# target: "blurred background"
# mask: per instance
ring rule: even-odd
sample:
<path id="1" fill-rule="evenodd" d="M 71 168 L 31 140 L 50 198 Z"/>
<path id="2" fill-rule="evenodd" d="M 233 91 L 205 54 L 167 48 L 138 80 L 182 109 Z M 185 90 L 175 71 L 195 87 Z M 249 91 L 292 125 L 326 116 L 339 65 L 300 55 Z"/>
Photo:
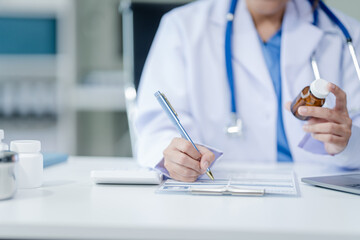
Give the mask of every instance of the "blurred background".
<path id="1" fill-rule="evenodd" d="M 42 150 L 48 152 L 61 152 L 73 155 L 106 156 L 132 156 L 132 145 L 136 144 L 135 134 L 127 119 L 132 119 L 135 93 L 144 61 L 161 17 L 165 12 L 177 6 L 190 2 L 190 0 L 38 0 L 0 0 L 0 129 L 5 129 L 5 142 L 17 139 L 34 139 L 42 141 Z M 326 3 L 360 20 L 360 1 L 354 0 L 341 1 L 337 0 L 327 0 Z"/>

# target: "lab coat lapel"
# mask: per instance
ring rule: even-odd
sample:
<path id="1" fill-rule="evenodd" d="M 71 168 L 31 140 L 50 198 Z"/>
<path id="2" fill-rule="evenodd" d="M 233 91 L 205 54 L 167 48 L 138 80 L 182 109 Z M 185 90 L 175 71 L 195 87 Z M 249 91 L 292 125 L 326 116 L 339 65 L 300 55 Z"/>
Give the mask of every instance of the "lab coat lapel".
<path id="1" fill-rule="evenodd" d="M 299 91 L 313 80 L 314 80 L 314 75 L 312 74 L 310 60 L 311 56 L 319 45 L 324 33 L 321 29 L 312 24 L 313 16 L 310 4 L 306 1 L 302 2 L 298 1 L 290 1 L 287 6 L 287 9 L 283 21 L 281 63 L 282 65 L 283 91 L 288 91 L 289 96 L 294 97 Z M 301 71 L 306 71 L 310 70 L 311 73 L 308 78 L 304 79 L 304 74 L 300 74 Z"/>
<path id="2" fill-rule="evenodd" d="M 233 53 L 233 63 L 235 73 L 236 71 L 236 65 L 241 65 L 253 78 L 252 80 L 254 84 L 259 83 L 267 89 L 273 89 L 273 85 L 271 81 L 270 75 L 265 62 L 262 51 L 259 37 L 251 16 L 247 9 L 246 2 L 245 0 L 242 0 L 237 7 L 235 14 L 233 29 Z"/>
<path id="3" fill-rule="evenodd" d="M 321 29 L 312 25 L 313 17 L 311 6 L 307 1 L 301 0 L 294 0 L 288 3 L 286 12 L 284 16 L 282 31 L 281 69 L 282 73 L 282 96 L 283 104 L 288 101 L 292 101 L 303 88 L 311 83 L 314 79 L 310 61 L 311 56 L 321 43 L 324 33 Z M 297 145 L 304 135 L 301 125 L 305 123 L 298 120 L 288 111 L 283 111 L 284 126 L 288 142 L 292 153 L 299 151 Z"/>

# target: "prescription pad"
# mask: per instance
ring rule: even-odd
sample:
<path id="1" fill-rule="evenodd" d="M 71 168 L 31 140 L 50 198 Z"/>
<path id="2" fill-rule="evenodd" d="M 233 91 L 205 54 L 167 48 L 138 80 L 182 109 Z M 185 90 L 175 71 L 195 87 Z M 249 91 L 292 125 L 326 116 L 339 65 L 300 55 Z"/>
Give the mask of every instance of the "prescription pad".
<path id="1" fill-rule="evenodd" d="M 216 173 L 214 182 L 209 179 L 201 178 L 195 182 L 191 183 L 185 182 L 181 182 L 170 179 L 166 180 L 160 187 L 157 192 L 159 193 L 192 194 L 215 195 L 251 195 L 255 196 L 268 195 L 293 196 L 297 196 L 298 192 L 295 179 L 295 175 L 293 171 L 276 171 L 267 169 L 263 170 L 254 170 L 249 171 L 244 170 L 236 172 L 224 173 Z"/>

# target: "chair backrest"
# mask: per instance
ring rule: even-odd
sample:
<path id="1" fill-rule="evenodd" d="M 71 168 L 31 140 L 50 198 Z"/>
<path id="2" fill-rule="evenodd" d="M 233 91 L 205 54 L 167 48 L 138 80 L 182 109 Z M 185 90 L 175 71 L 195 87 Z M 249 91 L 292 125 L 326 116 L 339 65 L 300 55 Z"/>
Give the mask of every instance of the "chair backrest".
<path id="1" fill-rule="evenodd" d="M 164 14 L 173 9 L 189 2 L 191 0 L 183 0 L 151 3 L 151 1 L 144 2 L 125 0 L 121 1 L 119 10 L 122 15 L 122 36 L 124 76 L 127 81 L 125 88 L 126 105 L 129 127 L 133 156 L 136 157 L 136 133 L 134 125 L 134 117 L 136 110 L 136 92 L 138 88 L 143 68 L 149 51 L 161 19 Z"/>
<path id="2" fill-rule="evenodd" d="M 130 5 L 133 13 L 133 24 L 134 60 L 134 84 L 136 89 L 138 88 L 142 71 L 149 51 L 153 40 L 159 25 L 161 19 L 163 15 L 174 8 L 179 7 L 185 3 L 170 3 L 170 1 L 167 3 L 138 3 L 134 2 Z"/>

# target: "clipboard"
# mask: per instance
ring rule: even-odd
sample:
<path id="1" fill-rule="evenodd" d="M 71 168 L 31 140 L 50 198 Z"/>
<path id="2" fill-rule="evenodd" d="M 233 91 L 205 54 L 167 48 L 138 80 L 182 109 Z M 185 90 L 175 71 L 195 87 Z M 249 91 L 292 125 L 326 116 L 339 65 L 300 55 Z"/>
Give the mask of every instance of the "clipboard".
<path id="1" fill-rule="evenodd" d="M 201 178 L 194 182 L 180 182 L 172 179 L 168 179 L 162 183 L 156 192 L 166 194 L 181 194 L 202 195 L 235 196 L 252 196 L 256 197 L 269 195 L 284 196 L 298 196 L 298 189 L 294 172 L 290 171 L 265 170 L 261 169 L 255 170 L 243 170 L 245 169 L 234 172 L 230 172 L 222 174 L 218 172 L 216 174 L 217 178 L 213 181 L 208 179 Z"/>
<path id="2" fill-rule="evenodd" d="M 190 188 L 189 190 L 191 194 L 198 195 L 223 195 L 242 196 L 264 196 L 265 194 L 265 190 L 263 189 L 245 189 L 239 188 L 232 186 L 227 186 L 227 187 L 207 188 Z"/>

